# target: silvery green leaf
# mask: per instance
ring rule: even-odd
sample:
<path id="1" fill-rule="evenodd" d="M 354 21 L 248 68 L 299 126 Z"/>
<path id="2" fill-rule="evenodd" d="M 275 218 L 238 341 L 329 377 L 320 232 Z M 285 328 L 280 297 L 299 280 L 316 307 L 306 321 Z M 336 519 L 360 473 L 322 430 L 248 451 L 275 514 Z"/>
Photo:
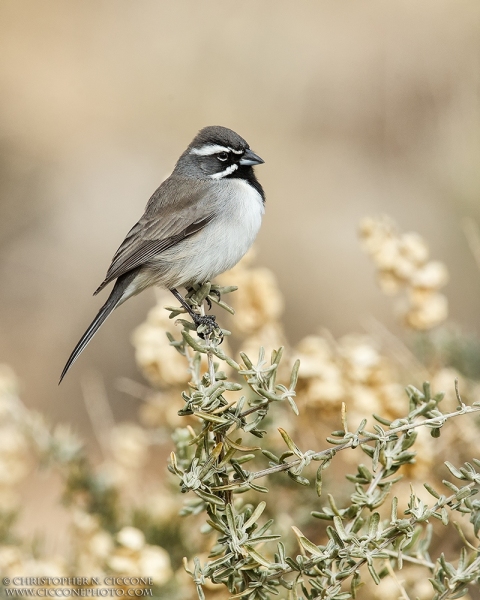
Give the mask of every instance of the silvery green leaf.
<path id="1" fill-rule="evenodd" d="M 210 300 L 228 312 L 233 315 L 235 314 L 235 310 L 228 304 L 222 300 L 218 300 L 215 296 L 209 296 Z"/>
<path id="2" fill-rule="evenodd" d="M 267 533 L 274 521 L 273 519 L 269 519 L 260 529 L 256 530 L 255 529 L 254 537 L 256 537 L 261 536 Z"/>
<path id="3" fill-rule="evenodd" d="M 230 448 L 225 454 L 221 461 L 217 464 L 217 469 L 220 469 L 229 464 L 231 459 L 232 459 L 236 452 L 236 449 L 232 448 Z"/>
<path id="4" fill-rule="evenodd" d="M 434 490 L 434 488 L 427 483 L 425 483 L 423 484 L 427 491 L 434 497 L 438 499 L 440 498 L 440 494 Z"/>
<path id="5" fill-rule="evenodd" d="M 466 587 L 459 590 L 448 597 L 452 599 L 460 598 L 466 595 L 468 592 L 469 591 L 467 587 Z"/>
<path id="6" fill-rule="evenodd" d="M 182 325 L 183 328 L 189 331 L 194 331 L 196 330 L 195 325 L 191 322 L 184 319 L 177 319 L 175 323 L 177 325 Z"/>
<path id="7" fill-rule="evenodd" d="M 444 506 L 440 512 L 440 513 L 442 517 L 442 524 L 444 525 L 448 525 L 448 513 L 446 508 Z"/>
<path id="8" fill-rule="evenodd" d="M 286 557 L 285 561 L 293 571 L 299 571 L 299 565 L 294 559 L 290 557 Z"/>
<path id="9" fill-rule="evenodd" d="M 340 517 L 341 515 L 340 511 L 339 510 L 336 505 L 334 498 L 331 494 L 328 494 L 328 500 L 331 508 L 334 514 L 335 515 Z"/>
<path id="10" fill-rule="evenodd" d="M 336 439 L 332 437 L 327 437 L 326 439 L 328 443 L 336 445 L 340 445 L 345 443 L 345 439 L 344 438 L 340 439 Z"/>
<path id="11" fill-rule="evenodd" d="M 235 464 L 240 465 L 250 461 L 254 459 L 256 455 L 252 454 L 245 454 L 247 455 L 240 456 L 234 459 L 232 459 L 232 465 L 234 460 Z"/>
<path id="12" fill-rule="evenodd" d="M 280 401 L 280 398 L 274 393 L 264 389 L 260 387 L 255 386 L 255 390 L 254 391 L 261 396 L 266 398 L 272 401 Z"/>
<path id="13" fill-rule="evenodd" d="M 430 578 L 428 579 L 436 591 L 441 593 L 445 591 L 446 588 L 445 587 L 442 583 L 437 580 L 433 578 Z"/>
<path id="14" fill-rule="evenodd" d="M 368 535 L 372 538 L 376 538 L 378 533 L 378 525 L 380 520 L 380 516 L 379 513 L 375 512 L 376 513 L 373 513 L 370 519 L 369 526 Z"/>
<path id="15" fill-rule="evenodd" d="M 365 454 L 371 458 L 372 458 L 374 453 L 374 449 L 366 444 L 361 444 L 360 447 Z"/>
<path id="16" fill-rule="evenodd" d="M 245 545 L 244 547 L 246 551 L 256 562 L 265 567 L 269 568 L 271 563 L 271 562 L 260 554 L 250 546 L 249 545 Z"/>
<path id="17" fill-rule="evenodd" d="M 252 526 L 258 519 L 260 517 L 264 510 L 266 506 L 266 502 L 262 501 L 258 505 L 253 512 L 249 519 L 245 522 L 244 526 L 243 526 L 245 530 Z"/>
<path id="18" fill-rule="evenodd" d="M 338 516 L 334 516 L 333 520 L 335 527 L 336 530 L 338 534 L 343 541 L 347 540 L 349 538 L 349 534 L 344 530 L 342 519 Z"/>
<path id="19" fill-rule="evenodd" d="M 442 480 L 442 483 L 451 490 L 456 493 L 458 492 L 460 488 L 459 488 L 452 483 L 447 480 Z"/>
<path id="20" fill-rule="evenodd" d="M 215 415 L 201 411 L 195 411 L 195 415 L 204 420 L 219 424 L 224 425 L 228 424 L 228 420 L 225 419 L 216 415 Z"/>
<path id="21" fill-rule="evenodd" d="M 380 583 L 380 579 L 374 568 L 372 564 L 368 564 L 367 566 L 370 574 L 372 578 L 376 585 L 377 585 Z"/>
<path id="22" fill-rule="evenodd" d="M 318 497 L 321 497 L 322 491 L 322 465 L 320 465 L 317 470 L 315 483 L 316 491 Z"/>
<path id="23" fill-rule="evenodd" d="M 297 527 L 291 526 L 299 543 L 304 549 L 315 557 L 323 557 L 323 551 L 318 548 L 314 543 L 307 539 L 301 531 Z"/>
<path id="24" fill-rule="evenodd" d="M 255 483 L 250 482 L 249 485 L 251 489 L 261 493 L 261 494 L 265 494 L 268 493 L 268 488 L 262 485 L 259 485 Z"/>
<path id="25" fill-rule="evenodd" d="M 310 481 L 306 478 L 294 474 L 290 471 L 287 471 L 287 475 L 297 483 L 305 487 L 310 485 Z"/>
<path id="26" fill-rule="evenodd" d="M 213 561 L 208 564 L 208 568 L 212 570 L 215 570 L 222 565 L 227 562 L 234 557 L 234 553 L 230 552 L 214 561 Z"/>
<path id="27" fill-rule="evenodd" d="M 262 449 L 261 452 L 275 464 L 279 464 L 280 461 L 278 457 L 268 450 Z"/>
<path id="28" fill-rule="evenodd" d="M 299 411 L 297 406 L 295 402 L 291 396 L 288 396 L 287 399 L 292 409 L 296 416 L 300 415 L 299 414 Z"/>
<path id="29" fill-rule="evenodd" d="M 372 458 L 372 468 L 373 472 L 376 472 L 378 465 L 381 447 L 380 443 L 376 442 Z"/>
<path id="30" fill-rule="evenodd" d="M 282 428 L 278 428 L 278 430 L 289 449 L 298 457 L 302 457 L 302 453 L 293 441 L 287 432 Z"/>
<path id="31" fill-rule="evenodd" d="M 447 468 L 455 478 L 462 480 L 466 479 L 465 478 L 461 471 L 448 461 L 443 462 Z"/>
<path id="32" fill-rule="evenodd" d="M 318 518 L 324 520 L 329 520 L 329 521 L 333 520 L 333 516 L 322 512 L 316 511 L 311 511 L 311 513 L 310 513 L 313 517 Z"/>
<path id="33" fill-rule="evenodd" d="M 216 505 L 221 507 L 225 507 L 225 502 L 220 498 L 203 490 L 199 489 L 193 490 L 195 494 L 196 494 L 206 502 L 210 504 Z"/>
<path id="34" fill-rule="evenodd" d="M 245 446 L 241 445 L 242 439 L 243 438 L 238 438 L 235 442 L 229 438 L 227 437 L 226 439 L 226 443 L 233 448 L 241 452 L 251 452 L 259 450 L 261 450 L 261 448 L 257 446 L 253 447 L 249 446 Z"/>
<path id="35" fill-rule="evenodd" d="M 385 418 L 380 416 L 375 413 L 372 414 L 373 418 L 382 424 L 387 426 L 391 426 L 392 422 L 391 420 Z"/>
<path id="36" fill-rule="evenodd" d="M 392 500 L 391 513 L 391 522 L 394 523 L 397 521 L 397 514 L 398 498 L 396 497 L 395 496 Z"/>
<path id="37" fill-rule="evenodd" d="M 242 390 L 243 386 L 241 384 L 233 382 L 226 382 L 225 385 L 225 389 L 229 391 L 238 391 Z"/>
<path id="38" fill-rule="evenodd" d="M 290 388 L 293 389 L 296 387 L 298 380 L 298 374 L 300 365 L 300 361 L 301 360 L 297 359 L 294 364 L 292 370 L 290 380 Z"/>
<path id="39" fill-rule="evenodd" d="M 281 536 L 280 535 L 272 534 L 273 535 L 253 536 L 249 539 L 249 544 L 253 544 L 264 543 L 268 542 L 275 541 L 281 538 Z"/>
<path id="40" fill-rule="evenodd" d="M 443 569 L 449 577 L 451 577 L 455 576 L 456 572 L 456 571 L 452 565 L 445 560 L 445 557 L 443 553 L 442 553 L 438 559 Z"/>
<path id="41" fill-rule="evenodd" d="M 253 363 L 252 362 L 249 358 L 244 352 L 240 352 L 240 356 L 242 359 L 247 368 L 247 369 L 251 369 L 253 367 Z"/>
<path id="42" fill-rule="evenodd" d="M 207 352 L 207 348 L 199 342 L 192 337 L 187 331 L 183 330 L 182 332 L 182 336 L 187 344 L 191 347 L 198 352 L 202 353 L 206 353 Z"/>
<path id="43" fill-rule="evenodd" d="M 225 361 L 228 364 L 233 368 L 238 371 L 240 370 L 240 366 L 233 359 L 226 355 L 224 351 L 217 347 L 212 346 L 211 348 L 210 346 L 210 351 L 218 358 Z"/>
<path id="44" fill-rule="evenodd" d="M 249 588 L 247 588 L 247 589 L 239 593 L 229 596 L 229 600 L 233 600 L 237 598 L 241 598 L 249 595 L 255 592 L 255 589 Z M 232 583 L 232 587 L 233 589 L 234 582 Z M 252 596 L 252 599 L 256 597 Z M 232 591 L 232 589 L 229 590 Z"/>
<path id="45" fill-rule="evenodd" d="M 468 487 L 463 487 L 457 492 L 456 497 L 457 500 L 463 500 L 468 497 L 472 495 L 475 491 Z"/>
<path id="46" fill-rule="evenodd" d="M 227 530 L 222 522 L 218 520 L 207 519 L 206 523 L 207 522 L 209 526 L 218 531 L 224 534 L 228 531 Z"/>
<path id="47" fill-rule="evenodd" d="M 272 352 L 271 363 L 274 364 L 278 365 L 280 362 L 283 355 L 284 349 L 283 345 L 277 350 L 273 350 Z"/>

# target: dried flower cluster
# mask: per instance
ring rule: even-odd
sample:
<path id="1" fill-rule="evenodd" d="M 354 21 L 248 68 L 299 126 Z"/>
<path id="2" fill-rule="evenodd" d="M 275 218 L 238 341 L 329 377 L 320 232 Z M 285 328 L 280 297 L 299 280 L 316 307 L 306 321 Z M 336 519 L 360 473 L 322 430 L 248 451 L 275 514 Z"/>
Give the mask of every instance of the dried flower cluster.
<path id="1" fill-rule="evenodd" d="M 99 519 L 88 513 L 78 510 L 73 513 L 74 531 L 76 544 L 75 571 L 77 575 L 88 577 L 95 576 L 101 579 L 108 573 L 120 576 L 151 578 L 158 585 L 164 585 L 172 576 L 170 558 L 166 550 L 158 546 L 146 544 L 144 533 L 137 528 L 130 526 L 123 526 L 114 537 L 100 525 Z"/>
<path id="2" fill-rule="evenodd" d="M 299 378 L 300 384 L 299 392 L 309 406 L 313 407 L 317 406 L 324 411 L 334 408 L 337 414 L 342 402 L 348 404 L 350 414 L 362 415 L 374 413 L 381 413 L 393 417 L 398 416 L 398 411 L 404 394 L 403 387 L 398 382 L 398 371 L 391 360 L 380 352 L 378 343 L 367 335 L 348 335 L 337 341 L 330 336 L 311 335 L 303 339 L 294 350 L 294 357 L 300 360 Z"/>
<path id="3" fill-rule="evenodd" d="M 166 293 L 159 294 L 159 301 L 156 306 L 149 311 L 146 321 L 135 330 L 132 339 L 136 353 L 136 361 L 151 384 L 162 388 L 177 385 L 182 385 L 188 382 L 189 375 L 187 366 L 182 358 L 171 345 L 166 333 L 174 334 L 175 330 L 174 322 L 170 320 L 163 306 L 169 299 Z"/>
<path id="4" fill-rule="evenodd" d="M 155 586 L 161 586 L 171 579 L 172 574 L 169 553 L 157 544 L 147 544 L 143 531 L 128 524 L 122 526 L 121 499 L 123 490 L 130 490 L 146 461 L 149 443 L 149 433 L 138 425 L 125 423 L 114 426 L 110 435 L 108 460 L 95 472 L 89 465 L 80 442 L 65 426 L 58 426 L 51 430 L 39 414 L 26 408 L 19 398 L 16 379 L 11 370 L 1 364 L 0 371 L 0 472 L 5 474 L 0 483 L 0 574 L 10 577 L 49 577 L 53 578 L 84 577 L 102 577 L 107 574 L 135 577 L 150 577 Z M 60 552 L 50 556 L 38 556 L 38 550 L 26 541 L 20 542 L 13 530 L 19 502 L 19 486 L 26 477 L 31 477 L 41 465 L 47 465 L 56 470 L 65 481 L 65 493 L 69 508 L 72 551 L 66 555 Z"/>
<path id="5" fill-rule="evenodd" d="M 285 335 L 280 321 L 284 308 L 284 301 L 273 273 L 268 269 L 253 266 L 254 252 L 250 251 L 238 265 L 228 273 L 219 277 L 220 284 L 226 285 L 233 280 L 238 288 L 232 299 L 232 305 L 235 310 L 235 318 L 231 320 L 232 330 L 237 337 L 241 339 L 241 350 L 247 353 L 257 353 L 260 346 L 264 347 L 269 354 L 273 349 L 285 344 Z"/>
<path id="6" fill-rule="evenodd" d="M 372 258 L 378 271 L 378 282 L 383 292 L 388 295 L 396 295 L 401 291 L 405 292 L 404 297 L 397 305 L 397 309 L 407 325 L 416 330 L 428 330 L 445 321 L 448 315 L 448 305 L 446 297 L 438 291 L 448 282 L 448 272 L 443 262 L 429 260 L 429 249 L 422 237 L 414 232 L 400 234 L 389 218 L 363 218 L 360 227 L 360 235 L 363 247 Z"/>

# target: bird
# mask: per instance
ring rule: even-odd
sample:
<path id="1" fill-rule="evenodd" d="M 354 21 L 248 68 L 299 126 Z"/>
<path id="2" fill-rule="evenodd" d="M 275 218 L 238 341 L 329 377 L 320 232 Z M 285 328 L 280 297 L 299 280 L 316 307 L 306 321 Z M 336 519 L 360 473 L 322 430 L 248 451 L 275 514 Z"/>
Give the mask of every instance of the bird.
<path id="1" fill-rule="evenodd" d="M 265 193 L 255 174 L 253 167 L 264 163 L 263 159 L 252 151 L 246 140 L 229 128 L 218 126 L 209 126 L 200 130 L 178 160 L 170 176 L 163 181 L 148 201 L 143 215 L 127 234 L 124 240 L 114 255 L 104 280 L 93 294 L 98 294 L 111 282 L 115 282 L 108 298 L 73 350 L 62 371 L 59 383 L 110 314 L 127 300 L 153 285 L 169 289 L 193 319 L 196 328 L 203 324 L 211 328 L 215 323 L 214 316 L 201 316 L 194 312 L 177 289 L 181 287 L 189 288 L 210 281 L 218 275 L 232 268 L 243 256 L 254 242 L 261 225 L 265 204 Z"/>

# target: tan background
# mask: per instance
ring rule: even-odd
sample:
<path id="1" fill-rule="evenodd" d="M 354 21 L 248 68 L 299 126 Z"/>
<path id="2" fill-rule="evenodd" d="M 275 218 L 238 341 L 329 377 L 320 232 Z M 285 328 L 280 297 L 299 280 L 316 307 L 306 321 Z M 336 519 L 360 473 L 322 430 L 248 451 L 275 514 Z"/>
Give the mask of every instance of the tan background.
<path id="1" fill-rule="evenodd" d="M 258 242 L 258 262 L 275 271 L 287 300 L 286 323 L 292 342 L 323 325 L 337 335 L 361 328 L 362 319 L 371 314 L 395 329 L 390 303 L 375 287 L 372 265 L 359 249 L 356 228 L 362 215 L 388 213 L 404 230 L 415 229 L 429 240 L 434 257 L 445 261 L 452 275 L 448 291 L 452 317 L 466 329 L 479 330 L 480 279 L 461 229 L 462 216 L 480 217 L 480 6 L 475 2 L 432 0 L 420 2 L 325 2 L 190 0 L 171 2 L 150 0 L 3 0 L 0 5 L 0 312 L 0 361 L 11 363 L 21 380 L 26 404 L 43 408 L 52 419 L 73 422 L 85 435 L 91 430 L 81 396 L 81 378 L 93 370 L 102 374 L 117 420 L 135 414 L 137 406 L 114 388 L 116 379 L 124 374 L 140 380 L 129 339 L 132 328 L 142 321 L 154 298 L 150 291 L 126 304 L 107 322 L 59 389 L 56 382 L 67 356 L 106 296 L 91 298 L 123 236 L 141 214 L 148 198 L 199 128 L 216 123 L 236 129 L 267 162 L 257 170 L 267 194 L 267 212 Z"/>

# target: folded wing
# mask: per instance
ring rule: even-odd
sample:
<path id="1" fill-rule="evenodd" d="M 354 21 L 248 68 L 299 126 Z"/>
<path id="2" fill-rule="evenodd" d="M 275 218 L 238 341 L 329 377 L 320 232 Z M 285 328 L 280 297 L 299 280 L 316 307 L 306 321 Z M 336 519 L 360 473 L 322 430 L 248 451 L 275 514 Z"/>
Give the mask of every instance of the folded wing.
<path id="1" fill-rule="evenodd" d="M 153 258 L 187 238 L 199 232 L 211 221 L 215 218 L 214 208 L 209 200 L 208 188 L 202 181 L 198 182 L 179 180 L 174 181 L 174 193 L 172 193 L 172 179 L 164 182 L 151 198 L 144 214 L 138 222 L 130 231 L 114 256 L 105 278 L 94 294 L 99 293 L 108 283 L 146 263 Z"/>

